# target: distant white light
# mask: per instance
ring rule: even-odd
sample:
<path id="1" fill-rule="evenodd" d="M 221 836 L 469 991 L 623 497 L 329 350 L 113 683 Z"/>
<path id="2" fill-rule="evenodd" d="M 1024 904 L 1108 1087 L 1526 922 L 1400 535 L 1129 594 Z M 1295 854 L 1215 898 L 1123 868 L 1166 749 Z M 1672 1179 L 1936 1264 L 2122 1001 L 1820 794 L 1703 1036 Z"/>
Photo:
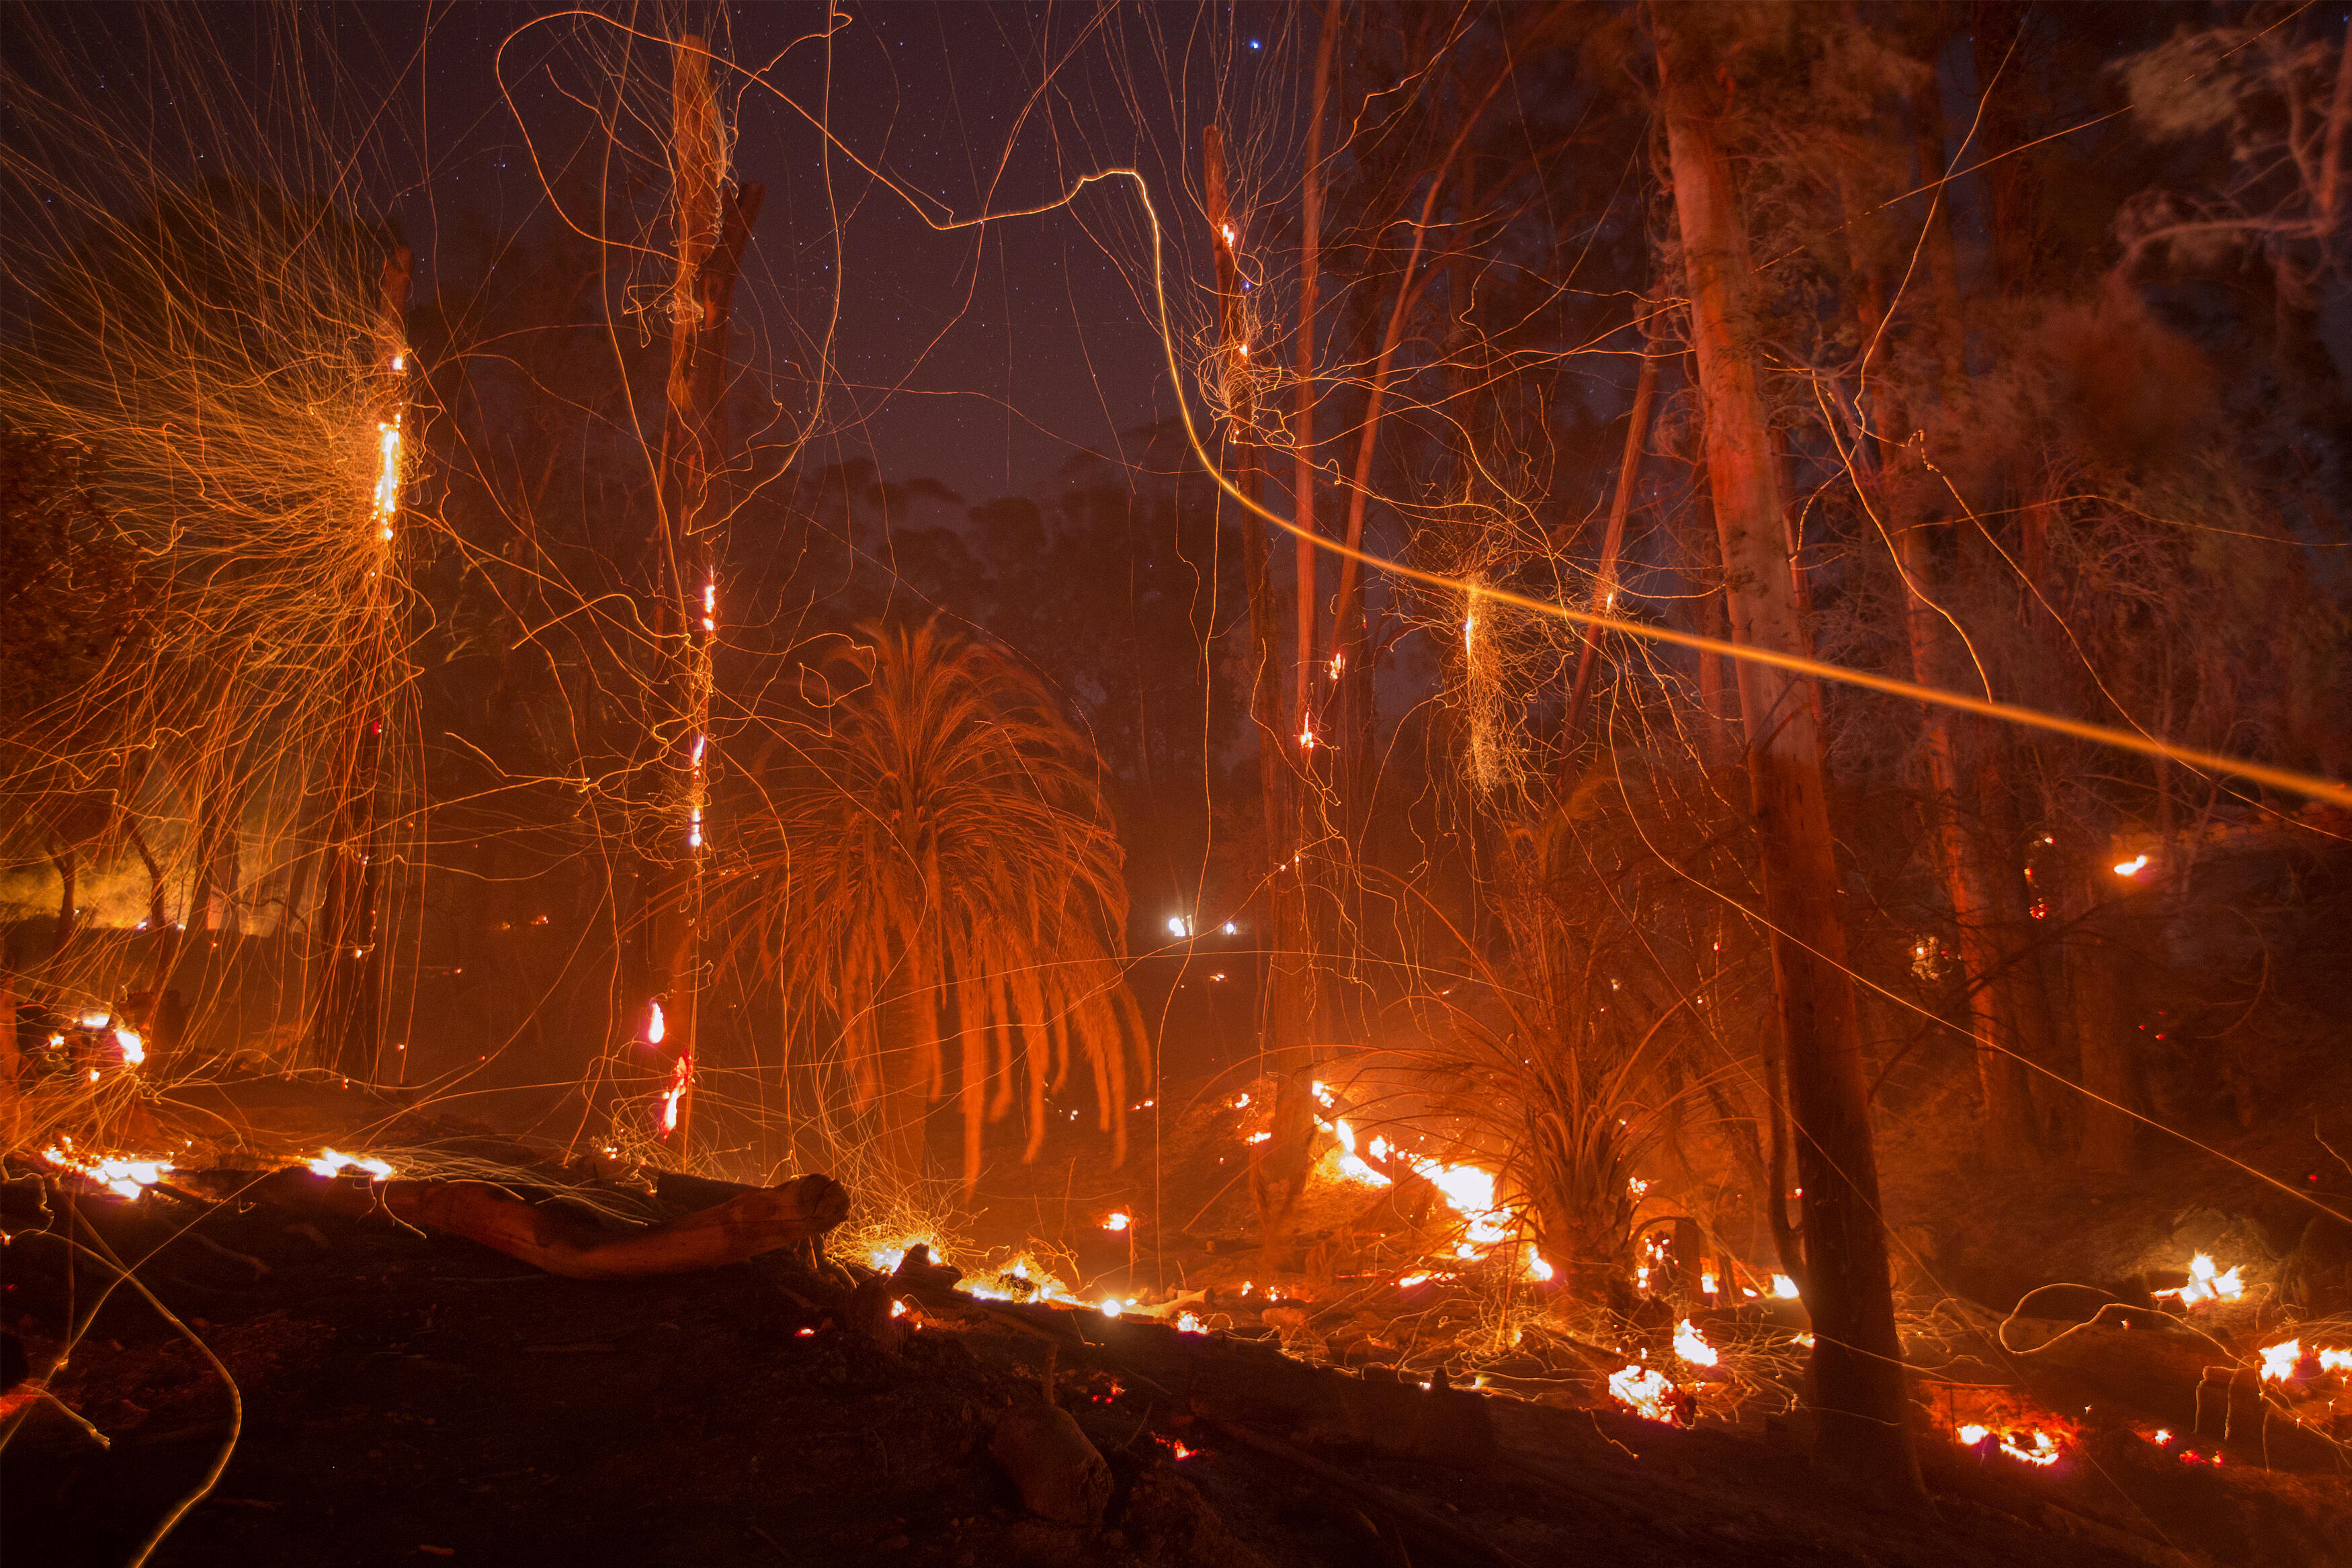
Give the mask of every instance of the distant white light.
<path id="1" fill-rule="evenodd" d="M 1262 46 L 1260 40 L 1254 38 L 1249 40 L 1249 47 L 1254 51 L 1261 50 Z"/>
<path id="2" fill-rule="evenodd" d="M 1223 934 L 1228 936 L 1237 936 L 1238 928 L 1236 922 L 1229 921 L 1223 925 Z"/>
<path id="3" fill-rule="evenodd" d="M 2129 879 L 2146 868 L 2149 862 L 2149 856 L 2144 852 L 2131 860 L 2113 865 L 2114 874 Z"/>
<path id="4" fill-rule="evenodd" d="M 1189 938 L 1192 934 L 1191 922 L 1187 918 L 1181 915 L 1171 915 L 1167 921 L 1167 928 L 1171 936 L 1179 939 Z"/>

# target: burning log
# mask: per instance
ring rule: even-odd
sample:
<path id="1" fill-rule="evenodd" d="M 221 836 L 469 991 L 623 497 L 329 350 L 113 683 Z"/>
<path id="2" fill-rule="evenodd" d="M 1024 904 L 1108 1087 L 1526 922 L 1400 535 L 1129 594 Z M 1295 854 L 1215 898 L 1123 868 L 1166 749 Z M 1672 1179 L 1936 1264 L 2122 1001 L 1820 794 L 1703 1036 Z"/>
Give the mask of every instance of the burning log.
<path id="1" fill-rule="evenodd" d="M 1057 1406 L 1042 1404 L 1015 1406 L 1000 1420 L 988 1452 L 1014 1483 L 1028 1511 L 1056 1522 L 1091 1527 L 1098 1523 L 1110 1499 L 1112 1480 L 1108 1466 L 1069 1414 Z"/>
<path id="2" fill-rule="evenodd" d="M 610 1233 L 567 1207 L 530 1203 L 489 1184 L 466 1181 L 362 1180 L 290 1168 L 271 1174 L 244 1191 L 244 1196 L 297 1209 L 362 1217 L 380 1210 L 404 1222 L 455 1233 L 562 1277 L 608 1279 L 689 1272 L 740 1261 L 821 1237 L 846 1218 L 850 1201 L 845 1189 L 824 1175 L 805 1176 L 768 1188 L 745 1188 L 715 1206 L 638 1230 Z"/>

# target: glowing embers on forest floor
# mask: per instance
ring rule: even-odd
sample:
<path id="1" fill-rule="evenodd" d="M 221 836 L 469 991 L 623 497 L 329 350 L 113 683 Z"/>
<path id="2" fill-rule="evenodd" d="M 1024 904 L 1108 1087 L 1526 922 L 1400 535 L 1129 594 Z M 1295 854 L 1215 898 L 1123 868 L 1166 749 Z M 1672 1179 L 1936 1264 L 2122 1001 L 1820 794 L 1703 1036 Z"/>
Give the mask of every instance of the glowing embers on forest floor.
<path id="1" fill-rule="evenodd" d="M 1991 1444 L 1991 1450 L 2021 1462 L 2038 1467 L 2053 1466 L 2063 1456 L 2060 1437 L 2042 1428 L 1997 1430 L 1973 1422 L 1955 1428 L 1955 1436 L 1965 1448 L 1982 1450 Z"/>
<path id="2" fill-rule="evenodd" d="M 2013 1462 L 2036 1469 L 2053 1468 L 2080 1445 L 2081 1430 L 2077 1423 L 2044 1406 L 2018 1389 L 2002 1385 L 1942 1385 L 1945 1427 L 1960 1445 L 1986 1461 Z"/>

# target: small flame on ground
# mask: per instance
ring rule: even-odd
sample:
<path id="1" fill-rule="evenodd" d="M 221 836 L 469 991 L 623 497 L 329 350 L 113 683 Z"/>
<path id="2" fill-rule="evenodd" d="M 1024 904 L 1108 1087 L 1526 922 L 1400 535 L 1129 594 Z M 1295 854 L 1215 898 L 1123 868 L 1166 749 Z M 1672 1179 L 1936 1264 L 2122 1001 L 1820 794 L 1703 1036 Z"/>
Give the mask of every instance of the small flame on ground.
<path id="1" fill-rule="evenodd" d="M 125 1066 L 137 1066 L 144 1061 L 146 1054 L 142 1035 L 127 1028 L 118 1028 L 113 1031 Z"/>
<path id="2" fill-rule="evenodd" d="M 2221 1272 L 2209 1254 L 2194 1255 L 2189 1266 L 2190 1280 L 2184 1286 L 2154 1291 L 2156 1298 L 2175 1297 L 2183 1307 L 2193 1307 L 2211 1301 L 2236 1301 L 2243 1296 L 2242 1267 L 2234 1267 Z"/>
<path id="3" fill-rule="evenodd" d="M 1186 1312 L 1180 1315 L 1176 1327 L 1180 1332 L 1198 1333 L 1206 1332 L 1203 1323 L 1192 1312 Z"/>
<path id="4" fill-rule="evenodd" d="M 313 1174 L 331 1177 L 341 1174 L 347 1169 L 356 1167 L 376 1181 L 391 1180 L 395 1174 L 394 1167 L 381 1159 L 345 1155 L 332 1148 L 326 1148 L 316 1157 L 308 1162 L 308 1167 Z"/>
<path id="5" fill-rule="evenodd" d="M 2131 860 L 2115 864 L 2112 869 L 2117 876 L 2126 878 L 2134 877 L 2149 864 L 2149 856 L 2144 852 Z"/>
<path id="6" fill-rule="evenodd" d="M 2009 1457 L 2032 1465 L 2045 1467 L 2055 1463 L 2061 1456 L 2058 1447 L 2048 1433 L 2037 1429 L 2030 1435 L 2030 1447 L 2012 1440 L 2013 1437 L 2003 1437 L 1999 1445 L 2000 1451 Z"/>
<path id="7" fill-rule="evenodd" d="M 1777 1298 L 1784 1300 L 1798 1300 L 1801 1293 L 1793 1280 L 1785 1274 L 1775 1273 L 1772 1282 L 1773 1293 Z"/>
<path id="8" fill-rule="evenodd" d="M 2029 1433 L 2009 1432 L 1996 1434 L 1985 1425 L 1970 1423 L 1954 1427 L 1955 1435 L 1963 1446 L 1973 1448 L 1994 1437 L 1999 1452 L 2021 1462 L 2040 1467 L 2054 1464 L 2062 1456 L 2056 1441 L 2045 1431 L 2037 1428 Z"/>
<path id="9" fill-rule="evenodd" d="M 666 1035 L 666 1016 L 661 1004 L 657 999 L 649 1003 L 648 1019 L 646 1037 L 648 1043 L 657 1045 L 662 1043 Z"/>
<path id="10" fill-rule="evenodd" d="M 1102 1228 L 1114 1232 L 1126 1231 L 1131 1223 L 1130 1215 L 1121 1212 L 1113 1212 L 1102 1221 Z"/>
<path id="11" fill-rule="evenodd" d="M 2259 1374 L 2259 1380 L 2285 1382 L 2293 1378 L 2302 1359 L 2302 1352 L 2299 1338 L 2263 1347 L 2260 1352 L 2263 1363 Z"/>
<path id="12" fill-rule="evenodd" d="M 1695 1365 L 1712 1366 L 1718 1363 L 1718 1354 L 1704 1338 L 1689 1319 L 1685 1318 L 1678 1324 L 1673 1343 L 1676 1354 L 1685 1362 Z"/>
<path id="13" fill-rule="evenodd" d="M 42 1157 L 53 1164 L 82 1175 L 121 1197 L 134 1199 L 173 1168 L 167 1162 L 123 1160 L 109 1157 L 92 1159 L 78 1156 L 54 1146 L 43 1151 Z"/>
<path id="14" fill-rule="evenodd" d="M 1099 1310 L 1105 1317 L 1114 1319 L 1118 1318 L 1124 1311 L 1124 1305 L 1116 1298 L 1106 1297 L 1099 1305 Z"/>

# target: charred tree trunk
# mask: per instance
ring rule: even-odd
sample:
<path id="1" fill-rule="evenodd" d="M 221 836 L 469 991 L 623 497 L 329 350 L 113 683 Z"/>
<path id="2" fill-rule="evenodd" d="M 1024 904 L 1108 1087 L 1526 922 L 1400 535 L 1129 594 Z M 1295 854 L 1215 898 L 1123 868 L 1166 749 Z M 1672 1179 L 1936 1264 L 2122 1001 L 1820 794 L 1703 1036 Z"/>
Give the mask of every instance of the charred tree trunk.
<path id="1" fill-rule="evenodd" d="M 1922 1489 L 1912 1448 L 1862 1063 L 1858 1022 L 1824 789 L 1816 688 L 1770 666 L 1742 660 L 1738 678 L 1763 868 L 1789 1094 L 1802 1187 L 1810 1310 L 1818 1337 L 1811 1369 L 1821 1457 L 1831 1467 L 1891 1497 L 1917 1498 Z M 1662 101 L 1707 424 L 1706 448 L 1734 642 L 1790 655 L 1810 653 L 1810 637 L 1797 612 L 1780 488 L 1756 367 L 1757 330 L 1745 235 L 1711 98 L 1718 63 L 1675 14 L 1657 12 Z"/>
<path id="2" fill-rule="evenodd" d="M 1657 358 L 1647 351 L 1646 345 L 1636 384 L 1620 473 L 1606 527 L 1593 590 L 1592 607 L 1597 613 L 1614 613 L 1617 565 L 1631 500 L 1637 480 L 1657 373 Z M 1598 629 L 1587 626 L 1560 735 L 1560 786 L 1564 796 L 1571 782 L 1569 761 L 1596 664 Z"/>
<path id="3" fill-rule="evenodd" d="M 2002 1162 L 2031 1160 L 2036 1152 L 2032 1101 L 2015 1051 L 2021 1040 L 2017 970 L 2008 948 L 1995 860 L 1961 745 L 1961 721 L 1940 706 L 1924 711 L 1920 747 L 1927 784 L 1925 810 L 1935 863 L 1954 915 L 1976 1066 L 1985 1154 Z M 1904 592 L 1904 623 L 1913 681 L 1922 685 L 1960 688 L 1973 671 L 1957 653 L 1958 634 L 1948 617 L 1937 539 L 1950 535 L 1949 520 L 1932 516 L 1928 479 L 1913 443 L 1920 439 L 1882 368 L 1864 358 L 1862 379 L 1872 432 L 1854 457 L 1873 460 L 1879 520 L 1890 542 Z M 1948 209 L 1939 188 L 1928 197 L 1925 343 L 1944 404 L 1955 402 L 1965 372 Z M 1856 228 L 1853 260 L 1857 324 L 1866 345 L 1889 340 L 1885 280 L 1864 251 Z M 1911 98 L 1908 128 L 1923 184 L 1944 172 L 1942 117 L 1932 83 Z M 1877 200 L 1858 191 L 1852 160 L 1841 169 L 1842 199 L 1851 221 L 1858 226 Z M 1886 162 L 1900 167 L 1900 152 L 1885 145 Z"/>
<path id="4" fill-rule="evenodd" d="M 724 399 L 733 287 L 765 189 L 753 183 L 728 191 L 725 137 L 704 39 L 688 34 L 673 47 L 672 164 L 677 261 L 670 305 L 671 350 L 654 537 L 656 669 L 649 685 L 648 737 L 660 754 L 650 821 L 637 830 L 644 917 L 642 936 L 648 1001 L 661 1004 L 667 1023 L 664 1050 L 683 1082 L 671 1145 L 683 1156 L 690 1136 L 698 1032 L 699 925 L 702 911 L 705 823 L 712 756 L 709 720 L 719 609 L 711 479 L 728 447 Z"/>
<path id="5" fill-rule="evenodd" d="M 1292 1209 L 1303 1189 L 1313 1131 L 1300 1056 L 1305 1045 L 1312 973 L 1302 811 L 1307 782 L 1303 741 L 1294 741 L 1291 724 L 1307 725 L 1307 710 L 1286 715 L 1280 678 L 1280 615 L 1272 578 L 1268 536 L 1260 518 L 1244 519 L 1244 567 L 1251 625 L 1250 714 L 1256 735 L 1266 862 L 1258 936 L 1267 956 L 1261 1002 L 1263 1039 L 1276 1077 L 1275 1137 L 1251 1149 L 1251 1187 L 1269 1260 L 1282 1251 Z M 1202 131 L 1203 174 L 1220 308 L 1221 371 L 1236 488 L 1255 502 L 1261 479 L 1251 434 L 1256 413 L 1249 380 L 1238 254 L 1241 230 L 1231 211 L 1222 131 L 1213 124 Z"/>

